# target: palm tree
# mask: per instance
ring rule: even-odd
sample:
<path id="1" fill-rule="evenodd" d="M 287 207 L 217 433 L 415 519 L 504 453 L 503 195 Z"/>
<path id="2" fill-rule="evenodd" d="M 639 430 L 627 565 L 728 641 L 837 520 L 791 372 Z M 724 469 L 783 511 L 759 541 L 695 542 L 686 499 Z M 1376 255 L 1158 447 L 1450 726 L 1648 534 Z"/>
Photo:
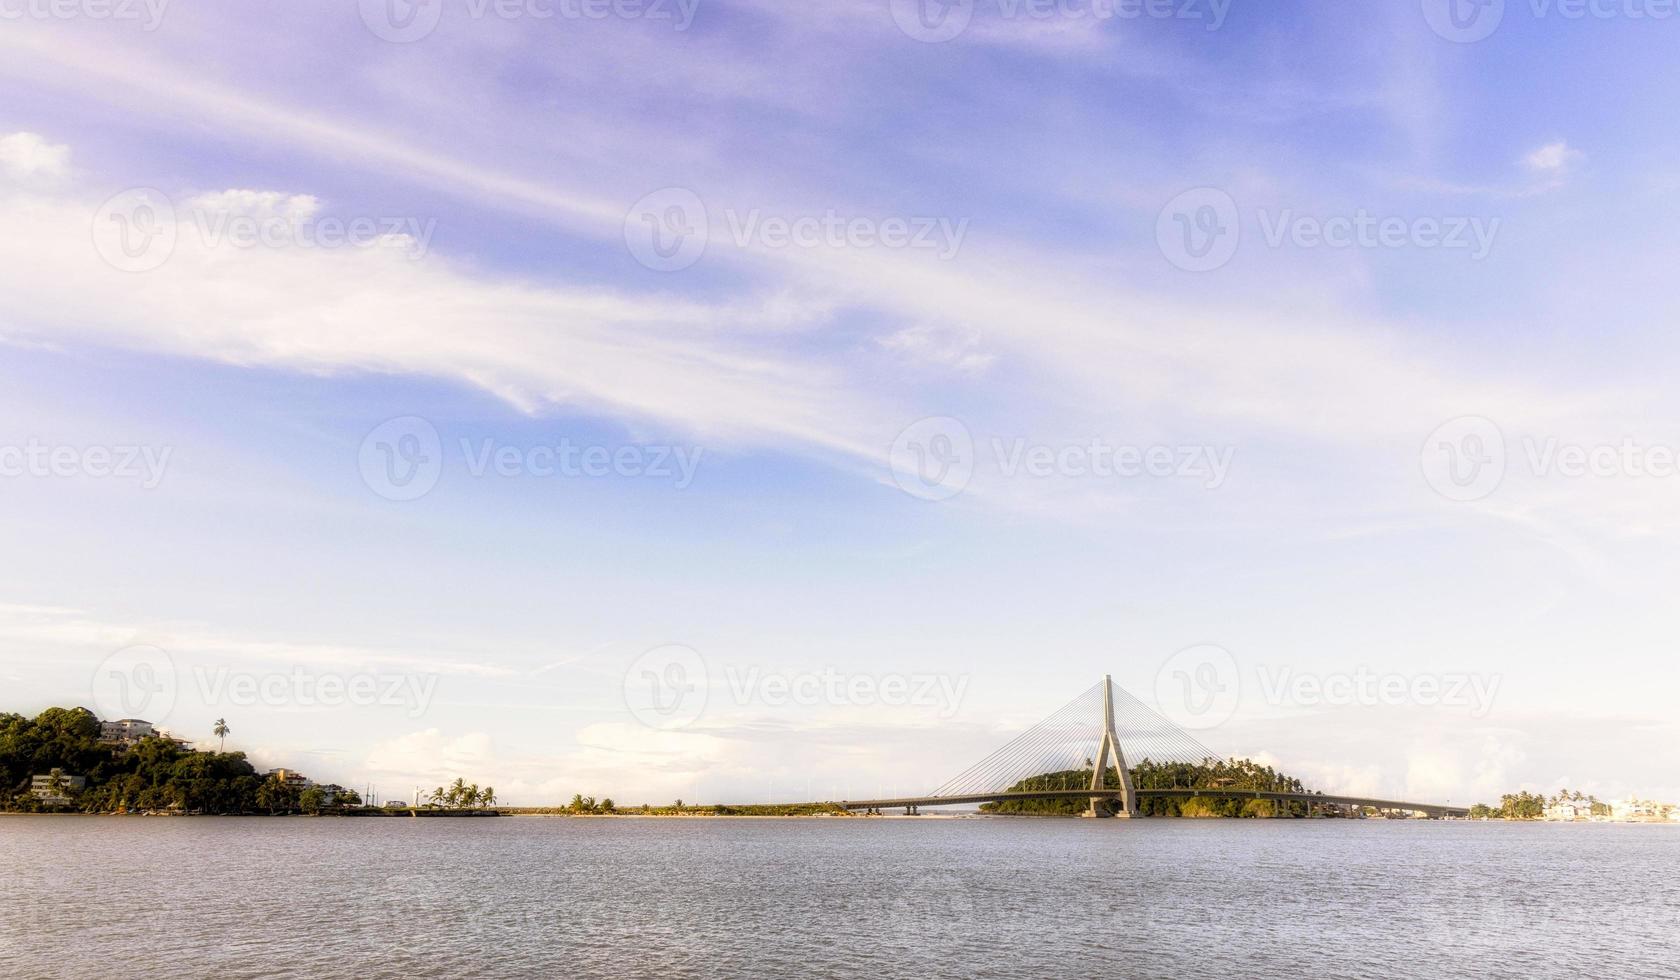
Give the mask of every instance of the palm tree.
<path id="1" fill-rule="evenodd" d="M 219 738 L 220 742 L 220 748 L 225 750 L 225 737 L 230 733 L 230 729 L 223 718 L 218 718 L 215 723 L 213 729 L 213 734 Z"/>
<path id="2" fill-rule="evenodd" d="M 495 793 L 493 787 L 486 786 L 480 794 L 480 800 L 482 805 L 486 807 L 493 807 L 495 804 Z"/>
<path id="3" fill-rule="evenodd" d="M 450 807 L 460 807 L 467 791 L 466 786 L 463 778 L 458 777 L 448 790 L 447 797 Z"/>
<path id="4" fill-rule="evenodd" d="M 584 797 L 580 794 L 575 794 L 570 805 L 572 812 L 577 813 L 582 813 L 584 806 Z"/>

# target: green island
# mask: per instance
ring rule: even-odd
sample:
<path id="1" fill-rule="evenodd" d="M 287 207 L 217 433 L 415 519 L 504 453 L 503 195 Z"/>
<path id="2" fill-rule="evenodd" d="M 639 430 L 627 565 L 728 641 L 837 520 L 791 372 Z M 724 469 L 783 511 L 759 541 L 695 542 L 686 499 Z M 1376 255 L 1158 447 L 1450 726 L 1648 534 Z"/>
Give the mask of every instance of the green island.
<path id="1" fill-rule="evenodd" d="M 1131 768 L 1132 783 L 1136 789 L 1206 789 L 1208 794 L 1182 797 L 1142 797 L 1138 802 L 1139 816 L 1203 818 L 1252 818 L 1308 815 L 1308 803 L 1242 798 L 1238 793 L 1260 791 L 1306 793 L 1303 782 L 1248 760 L 1204 760 L 1201 764 L 1157 763 L 1146 758 Z M 1011 800 L 982 804 L 980 808 L 985 813 L 1077 816 L 1087 810 L 1087 799 Z M 1088 760 L 1084 768 L 1042 774 L 1022 780 L 1009 788 L 1010 792 L 1083 789 L 1091 786 L 1094 762 Z M 1120 784 L 1115 767 L 1105 769 L 1105 786 Z"/>

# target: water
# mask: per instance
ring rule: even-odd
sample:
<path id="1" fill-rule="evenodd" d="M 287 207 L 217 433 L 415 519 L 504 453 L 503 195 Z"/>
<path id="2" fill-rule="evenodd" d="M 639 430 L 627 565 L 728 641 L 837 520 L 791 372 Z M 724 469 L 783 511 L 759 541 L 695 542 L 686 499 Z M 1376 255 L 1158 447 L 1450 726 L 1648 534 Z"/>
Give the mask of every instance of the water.
<path id="1" fill-rule="evenodd" d="M 1110 976 L 1135 977 L 1680 977 L 1680 826 L 1520 825 L 1439 822 L 942 819 L 801 820 L 508 818 L 496 820 L 20 817 L 0 817 L 0 975 L 27 977 L 405 977 L 991 977 Z"/>

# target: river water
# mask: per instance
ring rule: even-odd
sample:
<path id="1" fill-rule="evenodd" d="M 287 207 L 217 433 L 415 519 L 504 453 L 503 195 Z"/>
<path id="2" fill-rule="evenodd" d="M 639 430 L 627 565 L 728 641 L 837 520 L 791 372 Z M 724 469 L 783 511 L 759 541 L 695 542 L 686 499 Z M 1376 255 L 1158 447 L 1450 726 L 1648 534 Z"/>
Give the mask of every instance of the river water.
<path id="1" fill-rule="evenodd" d="M 983 819 L 317 819 L 0 816 L 0 975 L 11 977 L 660 977 L 1178 977 L 1680 977 L 1680 826 L 1540 825 L 1452 822 Z"/>

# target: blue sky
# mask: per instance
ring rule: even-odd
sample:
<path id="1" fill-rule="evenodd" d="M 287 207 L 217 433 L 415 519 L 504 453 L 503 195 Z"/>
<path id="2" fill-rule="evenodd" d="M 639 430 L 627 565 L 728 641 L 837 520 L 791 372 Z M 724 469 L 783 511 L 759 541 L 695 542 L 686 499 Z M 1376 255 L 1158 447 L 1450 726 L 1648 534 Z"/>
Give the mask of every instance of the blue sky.
<path id="1" fill-rule="evenodd" d="M 1159 19 L 980 2 L 957 37 L 928 43 L 901 29 L 889 3 L 698 2 L 686 27 L 655 16 L 537 16 L 578 7 L 444 3 L 430 33 L 398 44 L 381 3 L 213 4 L 172 0 L 156 20 L 47 15 L 23 3 L 0 8 L 0 429 L 5 565 L 0 567 L 0 683 L 6 709 L 111 700 L 112 671 L 162 653 L 172 679 L 151 714 L 191 738 L 222 716 L 257 760 L 398 795 L 457 776 L 495 784 L 505 799 L 761 799 L 929 789 L 1108 673 L 1220 750 L 1270 760 L 1326 789 L 1465 801 L 1523 787 L 1680 797 L 1674 745 L 1674 446 L 1675 126 L 1667 99 L 1678 22 L 1634 2 L 1581 18 L 1508 0 L 1491 35 L 1465 44 L 1431 29 L 1429 2 L 1235 4 Z M 760 685 L 770 677 L 902 680 L 927 698 L 850 693 L 797 704 Z M 649 715 L 634 689 L 648 676 L 684 678 L 693 711 Z M 1124 449 L 1169 453 L 1163 474 L 1093 475 L 1089 460 Z M 436 486 L 407 500 L 377 476 L 421 446 Z M 365 704 L 298 693 L 324 678 L 410 685 Z M 625 459 L 601 475 L 536 473 L 562 445 Z M 159 477 L 105 475 L 89 448 L 150 450 Z M 1454 483 L 1454 456 L 1502 445 L 1498 484 Z M 1395 698 L 1314 694 L 1364 676 L 1402 686 Z M 910 463 L 949 451 L 960 467 L 930 486 Z M 801 222 L 852 230 L 789 244 L 775 230 Z M 63 472 L 24 461 L 29 446 L 74 450 Z M 257 698 L 231 695 L 231 677 L 289 679 Z M 1574 476 L 1556 453 L 1571 446 L 1606 463 Z M 1396 231 L 1324 244 L 1363 219 Z M 511 450 L 507 476 L 473 461 Z M 648 247 L 704 240 L 699 256 Z M 1488 697 L 1440 698 L 1432 683 Z M 329 236 L 363 222 L 354 245 Z"/>

